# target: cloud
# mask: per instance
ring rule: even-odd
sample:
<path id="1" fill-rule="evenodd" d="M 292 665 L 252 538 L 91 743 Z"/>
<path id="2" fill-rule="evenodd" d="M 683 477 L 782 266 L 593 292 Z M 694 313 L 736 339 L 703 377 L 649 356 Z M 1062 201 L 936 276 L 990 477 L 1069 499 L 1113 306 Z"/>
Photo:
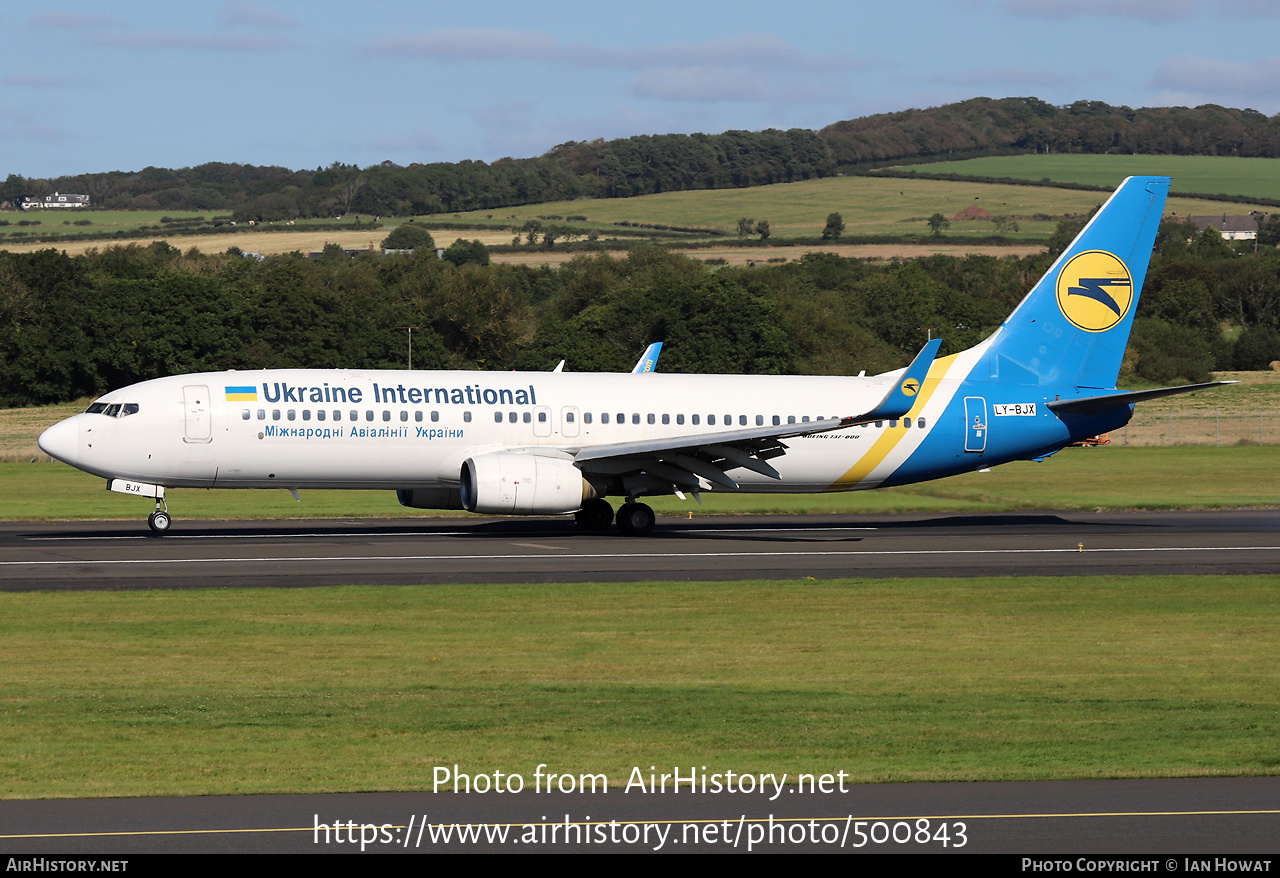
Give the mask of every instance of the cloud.
<path id="1" fill-rule="evenodd" d="M 231 0 L 224 5 L 222 12 L 222 18 L 229 24 L 253 27 L 292 28 L 299 26 L 298 21 L 264 8 L 239 0 Z"/>
<path id="2" fill-rule="evenodd" d="M 3 78 L 0 83 L 6 86 L 22 88 L 48 89 L 75 88 L 93 84 L 91 80 L 80 77 L 63 77 L 38 74 L 13 74 Z"/>
<path id="3" fill-rule="evenodd" d="M 1183 104 L 1216 103 L 1228 105 L 1243 105 L 1252 103 L 1273 113 L 1280 102 L 1274 84 L 1280 77 L 1280 56 L 1253 61 L 1233 61 L 1189 55 L 1181 55 L 1165 60 L 1159 64 L 1149 84 L 1152 88 L 1163 90 L 1165 98 Z"/>
<path id="4" fill-rule="evenodd" d="M 974 68 L 967 71 L 933 75 L 929 81 L 937 84 L 978 88 L 993 86 L 1010 89 L 1037 88 L 1047 88 L 1071 85 L 1081 81 L 1080 73 L 1073 71 L 1070 75 L 1051 71 L 1039 71 L 1010 67 L 991 67 L 989 68 Z"/>
<path id="5" fill-rule="evenodd" d="M 1034 17 L 1064 19 L 1087 18 L 1125 18 L 1141 20 L 1151 23 L 1171 21 L 1189 18 L 1195 12 L 1196 0 L 1005 0 L 1002 7 L 1012 14 Z"/>
<path id="6" fill-rule="evenodd" d="M 29 22 L 30 26 L 36 28 L 84 30 L 121 25 L 121 20 L 106 16 L 81 15 L 74 13 L 56 11 L 36 15 Z"/>
<path id="7" fill-rule="evenodd" d="M 361 55 L 439 59 L 472 60 L 529 59 L 556 60 L 562 52 L 552 35 L 538 31 L 524 32 L 494 28 L 458 29 L 434 30 L 421 34 L 394 35 L 367 43 L 360 51 Z"/>
<path id="8" fill-rule="evenodd" d="M 292 40 L 245 33 L 221 34 L 191 34 L 175 31 L 160 32 L 145 32 L 94 37 L 91 41 L 94 46 L 110 48 L 200 50 L 256 52 L 292 48 L 298 44 Z"/>
<path id="9" fill-rule="evenodd" d="M 393 35 L 366 43 L 358 53 L 364 56 L 401 57 L 441 60 L 536 60 L 590 68 L 709 68 L 719 66 L 772 66 L 794 71 L 818 71 L 864 69 L 884 62 L 844 54 L 808 55 L 778 37 L 766 34 L 748 33 L 696 43 L 675 43 L 627 49 L 593 46 L 579 43 L 563 44 L 544 31 L 519 31 L 495 28 L 463 29 L 435 29 L 421 34 Z"/>
<path id="10" fill-rule="evenodd" d="M 737 66 L 722 67 L 663 67 L 642 72 L 631 82 L 630 91 L 635 96 L 649 99 L 695 101 L 754 101 L 767 100 L 774 94 L 768 76 Z"/>

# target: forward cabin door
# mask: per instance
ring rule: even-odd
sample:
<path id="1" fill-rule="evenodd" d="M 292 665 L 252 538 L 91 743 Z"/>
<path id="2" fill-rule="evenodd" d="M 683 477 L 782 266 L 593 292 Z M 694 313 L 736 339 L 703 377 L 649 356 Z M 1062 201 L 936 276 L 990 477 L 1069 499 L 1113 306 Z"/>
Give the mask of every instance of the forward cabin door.
<path id="1" fill-rule="evenodd" d="M 190 444 L 206 444 L 212 441 L 211 407 L 209 387 L 201 385 L 190 385 L 183 388 L 185 416 L 185 426 L 184 441 Z"/>

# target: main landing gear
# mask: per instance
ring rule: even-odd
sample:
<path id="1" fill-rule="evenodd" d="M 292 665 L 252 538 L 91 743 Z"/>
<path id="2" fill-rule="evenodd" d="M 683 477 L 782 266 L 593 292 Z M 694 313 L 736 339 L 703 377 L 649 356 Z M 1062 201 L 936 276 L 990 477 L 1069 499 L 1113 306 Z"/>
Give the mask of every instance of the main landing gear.
<path id="1" fill-rule="evenodd" d="M 613 522 L 614 515 L 613 510 L 607 501 L 599 498 L 595 498 L 585 502 L 580 510 L 575 513 L 575 521 L 581 529 L 591 532 L 598 532 L 606 530 Z"/>
<path id="2" fill-rule="evenodd" d="M 656 520 L 653 510 L 644 503 L 626 502 L 618 510 L 616 516 L 617 525 L 622 533 L 628 535 L 647 535 L 652 531 Z M 582 530 L 590 532 L 601 532 L 607 530 L 615 519 L 612 507 L 605 499 L 595 498 L 585 502 L 580 510 L 575 513 L 575 521 Z"/>
<path id="3" fill-rule="evenodd" d="M 627 535 L 641 536 L 649 534 L 655 525 L 656 517 L 652 509 L 644 503 L 629 502 L 622 505 L 617 512 L 617 523 L 620 530 Z"/>

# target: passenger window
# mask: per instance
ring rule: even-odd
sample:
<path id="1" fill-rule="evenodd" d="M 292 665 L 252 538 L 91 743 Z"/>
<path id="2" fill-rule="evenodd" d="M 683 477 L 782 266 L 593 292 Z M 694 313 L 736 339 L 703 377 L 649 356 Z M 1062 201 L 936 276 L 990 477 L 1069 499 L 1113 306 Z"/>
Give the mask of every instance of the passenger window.
<path id="1" fill-rule="evenodd" d="M 917 429 L 924 429 L 926 425 L 925 418 L 918 418 L 916 422 Z"/>
<path id="2" fill-rule="evenodd" d="M 242 410 L 242 420 L 250 420 L 251 416 L 251 411 L 247 409 Z"/>
<path id="3" fill-rule="evenodd" d="M 903 418 L 903 428 L 911 428 L 911 418 L 907 417 Z"/>
<path id="4" fill-rule="evenodd" d="M 382 414 L 382 420 L 385 422 L 389 422 L 391 419 L 391 414 L 389 410 L 384 410 Z"/>
<path id="5" fill-rule="evenodd" d="M 589 412 L 584 412 L 584 423 L 588 425 L 592 423 L 592 414 Z"/>
<path id="6" fill-rule="evenodd" d="M 341 411 L 339 410 L 334 410 L 332 414 L 334 421 L 342 421 Z"/>
<path id="7" fill-rule="evenodd" d="M 897 419 L 893 419 L 889 421 L 889 428 L 897 428 L 898 423 Z"/>
<path id="8" fill-rule="evenodd" d="M 616 423 L 620 425 L 625 423 L 626 419 L 624 413 L 617 413 Z"/>
<path id="9" fill-rule="evenodd" d="M 324 421 L 326 418 L 326 414 L 324 410 L 317 410 L 316 416 L 318 421 Z"/>
<path id="10" fill-rule="evenodd" d="M 311 410 L 302 410 L 302 421 L 311 421 Z"/>
<path id="11" fill-rule="evenodd" d="M 801 420 L 802 420 L 803 423 L 806 423 L 810 421 L 810 417 L 808 416 L 803 416 Z"/>
<path id="12" fill-rule="evenodd" d="M 538 423 L 546 423 L 547 419 L 547 413 L 542 411 L 538 412 Z"/>
<path id="13" fill-rule="evenodd" d="M 694 413 L 691 417 L 691 424 L 697 426 L 700 422 L 700 416 Z"/>
<path id="14" fill-rule="evenodd" d="M 420 410 L 416 410 L 414 414 L 415 414 L 415 422 L 419 422 L 419 423 L 423 421 L 423 412 Z"/>
<path id="15" fill-rule="evenodd" d="M 780 416 L 774 415 L 772 418 L 772 425 L 776 426 L 780 425 Z"/>
<path id="16" fill-rule="evenodd" d="M 662 423 L 665 425 L 670 425 L 670 416 L 664 413 L 661 418 Z"/>
<path id="17" fill-rule="evenodd" d="M 739 415 L 739 424 L 742 426 L 746 426 L 748 423 L 748 419 L 746 415 Z"/>
<path id="18" fill-rule="evenodd" d="M 683 425 L 685 421 L 685 416 L 682 414 L 677 414 L 676 421 L 677 425 Z"/>
<path id="19" fill-rule="evenodd" d="M 287 410 L 287 420 L 292 421 L 296 420 L 296 415 L 295 410 Z"/>
<path id="20" fill-rule="evenodd" d="M 640 415 L 637 413 L 633 413 L 632 418 L 632 424 L 637 426 L 640 422 Z"/>
<path id="21" fill-rule="evenodd" d="M 652 425 L 655 423 L 655 414 L 649 413 L 646 418 L 647 424 Z"/>
<path id="22" fill-rule="evenodd" d="M 883 421 L 876 421 L 874 426 L 878 429 L 883 427 Z"/>
<path id="23" fill-rule="evenodd" d="M 716 423 L 716 416 L 713 414 L 708 415 L 707 424 L 714 426 Z"/>
<path id="24" fill-rule="evenodd" d="M 281 417 L 281 411 L 277 409 L 272 411 L 272 421 L 279 421 Z"/>
<path id="25" fill-rule="evenodd" d="M 509 423 L 513 423 L 513 424 L 518 422 L 518 412 L 509 412 L 508 419 Z"/>
<path id="26" fill-rule="evenodd" d="M 565 413 L 566 422 L 571 423 L 575 422 L 575 418 L 574 413 L 571 411 Z"/>
<path id="27" fill-rule="evenodd" d="M 371 410 L 366 410 L 366 416 L 365 418 L 367 422 L 372 422 L 374 419 L 374 412 Z"/>
<path id="28" fill-rule="evenodd" d="M 431 422 L 439 422 L 439 411 L 431 411 Z"/>
<path id="29" fill-rule="evenodd" d="M 609 419 L 609 415 L 607 412 L 601 414 L 601 424 L 609 424 L 610 420 Z"/>
<path id="30" fill-rule="evenodd" d="M 257 420 L 265 420 L 266 416 L 266 411 L 261 409 L 257 411 Z"/>
<path id="31" fill-rule="evenodd" d="M 470 422 L 472 418 L 471 417 L 471 412 L 465 411 L 463 414 L 463 418 L 464 422 Z"/>
<path id="32" fill-rule="evenodd" d="M 495 419 L 495 423 L 499 423 L 499 424 L 503 422 L 503 416 L 501 412 L 495 412 L 494 415 Z"/>
<path id="33" fill-rule="evenodd" d="M 788 416 L 788 420 L 787 423 L 790 424 L 795 424 L 796 422 L 796 417 L 794 416 Z"/>

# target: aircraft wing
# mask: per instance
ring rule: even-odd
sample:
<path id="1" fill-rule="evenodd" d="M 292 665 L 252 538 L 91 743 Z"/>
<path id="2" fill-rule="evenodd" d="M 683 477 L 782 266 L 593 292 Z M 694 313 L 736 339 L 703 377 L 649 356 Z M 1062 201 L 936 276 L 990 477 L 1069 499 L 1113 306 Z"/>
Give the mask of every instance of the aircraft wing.
<path id="1" fill-rule="evenodd" d="M 911 411 L 915 397 L 941 343 L 938 338 L 925 346 L 881 400 L 869 410 L 853 416 L 824 418 L 806 422 L 759 426 L 732 430 L 565 449 L 584 472 L 615 476 L 643 473 L 657 480 L 671 483 L 677 489 L 700 490 L 700 478 L 730 490 L 738 490 L 738 484 L 726 471 L 743 468 L 779 480 L 781 475 L 766 461 L 786 453 L 788 447 L 783 440 L 901 417 Z"/>

